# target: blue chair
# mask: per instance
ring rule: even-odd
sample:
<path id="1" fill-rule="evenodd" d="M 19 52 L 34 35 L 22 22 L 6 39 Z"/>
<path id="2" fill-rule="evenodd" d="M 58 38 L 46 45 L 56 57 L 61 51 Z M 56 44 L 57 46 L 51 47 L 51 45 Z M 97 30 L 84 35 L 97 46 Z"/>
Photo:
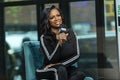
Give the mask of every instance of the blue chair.
<path id="1" fill-rule="evenodd" d="M 42 66 L 42 62 L 43 64 L 42 59 L 42 54 L 38 54 L 39 52 L 39 48 L 40 44 L 39 46 L 39 41 L 27 41 L 23 43 L 24 56 L 25 62 L 25 66 L 26 80 L 36 80 L 35 71 L 35 70 L 41 66 Z M 33 60 L 36 59 L 36 61 Z"/>
<path id="2" fill-rule="evenodd" d="M 25 60 L 25 68 L 26 80 L 37 80 L 35 70 L 41 67 L 42 67 L 43 63 L 43 61 L 44 57 L 42 53 L 40 53 L 40 42 L 38 41 L 27 41 L 23 43 L 24 56 Z M 93 80 L 93 78 L 89 77 L 85 77 L 85 79 L 83 80 Z"/>

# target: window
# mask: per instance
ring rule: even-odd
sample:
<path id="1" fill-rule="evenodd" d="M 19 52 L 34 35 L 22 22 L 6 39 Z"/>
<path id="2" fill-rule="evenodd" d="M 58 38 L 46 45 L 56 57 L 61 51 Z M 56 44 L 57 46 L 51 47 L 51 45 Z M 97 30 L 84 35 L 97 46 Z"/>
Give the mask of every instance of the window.
<path id="1" fill-rule="evenodd" d="M 26 41 L 33 40 L 37 40 L 37 35 L 36 16 L 37 16 L 36 13 L 36 6 L 34 5 L 29 5 L 27 6 L 28 5 L 24 6 L 6 7 L 5 10 L 5 34 L 6 32 L 5 36 L 6 42 L 9 47 L 9 49 L 6 53 L 8 57 L 6 58 L 7 60 L 6 59 L 7 65 L 7 75 L 9 79 L 16 80 L 16 78 L 20 80 L 25 80 L 23 79 L 22 79 L 25 74 L 23 73 L 19 73 L 18 75 L 15 73 L 22 72 L 23 70 L 23 66 L 24 66 L 22 62 L 23 56 L 22 51 L 23 53 L 22 48 L 22 43 Z"/>

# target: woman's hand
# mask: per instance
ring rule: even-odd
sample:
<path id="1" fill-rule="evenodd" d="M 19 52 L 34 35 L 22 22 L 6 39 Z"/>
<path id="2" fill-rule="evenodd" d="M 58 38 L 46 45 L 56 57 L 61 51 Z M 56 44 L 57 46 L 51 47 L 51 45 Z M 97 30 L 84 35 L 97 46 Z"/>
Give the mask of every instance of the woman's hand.
<path id="1" fill-rule="evenodd" d="M 47 65 L 44 69 L 45 70 L 53 66 L 60 64 L 61 63 L 57 63 L 55 64 L 51 64 Z"/>
<path id="2" fill-rule="evenodd" d="M 44 70 L 48 69 L 48 68 L 53 66 L 55 64 L 51 64 L 47 65 L 44 69 Z"/>
<path id="3" fill-rule="evenodd" d="M 63 32 L 64 33 L 61 33 L 57 35 L 56 36 L 57 41 L 58 40 L 60 45 L 62 45 L 63 41 L 63 40 L 67 41 L 68 33 L 67 34 Z"/>

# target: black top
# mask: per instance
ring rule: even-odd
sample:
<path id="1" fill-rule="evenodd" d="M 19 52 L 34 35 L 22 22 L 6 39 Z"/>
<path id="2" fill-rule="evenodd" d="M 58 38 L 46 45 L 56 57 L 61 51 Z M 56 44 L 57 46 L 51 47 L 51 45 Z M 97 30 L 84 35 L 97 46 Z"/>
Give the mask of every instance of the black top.
<path id="1" fill-rule="evenodd" d="M 73 31 L 68 29 L 68 33 L 69 33 L 67 41 L 65 41 L 62 45 L 61 47 L 58 43 L 58 41 L 55 37 L 55 34 L 49 32 L 43 35 L 41 35 L 40 40 L 41 44 L 40 48 L 41 47 L 44 54 L 45 55 L 44 62 L 45 65 L 51 64 L 60 63 L 66 66 L 67 67 L 73 64 L 78 60 L 80 55 L 79 52 L 79 46 L 78 41 Z"/>

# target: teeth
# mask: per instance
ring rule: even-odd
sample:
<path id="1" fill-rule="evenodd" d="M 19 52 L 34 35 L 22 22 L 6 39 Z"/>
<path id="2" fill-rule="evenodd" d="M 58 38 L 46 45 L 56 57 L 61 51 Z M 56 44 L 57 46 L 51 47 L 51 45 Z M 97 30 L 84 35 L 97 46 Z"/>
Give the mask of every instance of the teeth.
<path id="1" fill-rule="evenodd" d="M 61 23 L 59 22 L 54 23 L 58 25 Z"/>

